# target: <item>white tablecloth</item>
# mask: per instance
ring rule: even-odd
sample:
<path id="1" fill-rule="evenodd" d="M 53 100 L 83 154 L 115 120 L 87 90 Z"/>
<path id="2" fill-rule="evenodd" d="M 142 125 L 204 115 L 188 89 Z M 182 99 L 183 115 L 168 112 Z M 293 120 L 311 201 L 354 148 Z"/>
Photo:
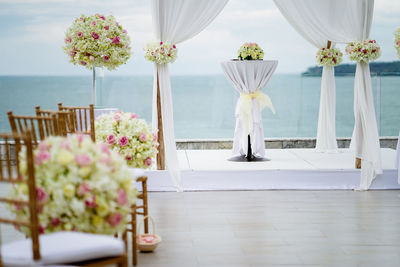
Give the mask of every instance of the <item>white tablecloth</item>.
<path id="1" fill-rule="evenodd" d="M 248 135 L 250 135 L 251 144 L 253 155 L 261 157 L 264 157 L 265 153 L 264 137 L 261 112 L 264 105 L 261 105 L 259 99 L 254 97 L 257 93 L 260 97 L 261 90 L 264 88 L 274 72 L 278 64 L 278 61 L 272 60 L 256 60 L 254 61 L 227 61 L 221 63 L 224 72 L 228 79 L 234 87 L 241 95 L 237 102 L 235 114 L 236 118 L 236 124 L 234 136 L 233 151 L 233 155 L 246 155 L 248 147 Z M 251 97 L 251 113 L 249 117 L 243 116 L 242 100 L 246 97 Z M 269 100 L 267 96 L 262 94 L 263 98 Z M 249 120 L 250 120 L 250 125 L 248 128 Z M 273 110 L 272 104 L 270 107 Z"/>

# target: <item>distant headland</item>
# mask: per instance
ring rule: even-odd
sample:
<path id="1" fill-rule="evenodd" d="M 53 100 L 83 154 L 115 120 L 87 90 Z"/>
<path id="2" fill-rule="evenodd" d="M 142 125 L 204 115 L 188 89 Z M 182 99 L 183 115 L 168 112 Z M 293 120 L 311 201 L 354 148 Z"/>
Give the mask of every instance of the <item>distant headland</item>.
<path id="1" fill-rule="evenodd" d="M 375 74 L 381 76 L 400 76 L 400 61 L 395 61 L 391 62 L 370 62 L 370 68 L 371 74 Z M 356 66 L 356 64 L 341 64 L 335 67 L 335 76 L 343 76 L 354 75 Z M 322 67 L 314 66 L 316 67 L 310 67 L 300 75 L 304 76 L 322 76 Z"/>

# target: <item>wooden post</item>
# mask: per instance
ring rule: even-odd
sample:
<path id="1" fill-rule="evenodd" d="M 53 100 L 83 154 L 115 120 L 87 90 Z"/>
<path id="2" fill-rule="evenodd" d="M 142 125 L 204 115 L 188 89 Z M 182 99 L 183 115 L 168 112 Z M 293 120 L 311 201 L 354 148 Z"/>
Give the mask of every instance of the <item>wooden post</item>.
<path id="1" fill-rule="evenodd" d="M 160 170 L 165 170 L 165 149 L 164 145 L 163 128 L 162 115 L 161 108 L 160 89 L 158 72 L 157 74 L 157 111 L 158 131 L 158 139 L 159 145 L 157 157 L 157 169 Z"/>
<path id="2" fill-rule="evenodd" d="M 356 157 L 355 168 L 357 169 L 361 169 L 361 159 Z"/>
<path id="3" fill-rule="evenodd" d="M 331 41 L 328 40 L 327 45 L 327 49 L 330 49 L 331 47 Z"/>

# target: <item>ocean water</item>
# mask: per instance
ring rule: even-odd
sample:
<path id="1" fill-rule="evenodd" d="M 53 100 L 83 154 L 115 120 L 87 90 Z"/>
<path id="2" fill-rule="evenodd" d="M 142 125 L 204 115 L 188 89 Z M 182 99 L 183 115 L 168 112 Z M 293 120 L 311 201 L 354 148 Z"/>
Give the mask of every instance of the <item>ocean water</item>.
<path id="1" fill-rule="evenodd" d="M 176 138 L 188 139 L 232 138 L 235 125 L 234 108 L 239 95 L 222 74 L 213 76 L 171 76 L 174 109 L 175 131 Z M 276 111 L 275 115 L 268 109 L 264 109 L 263 114 L 264 137 L 315 137 L 317 130 L 318 114 L 320 91 L 320 77 L 302 77 L 298 75 L 275 74 L 263 91 L 270 96 Z M 16 114 L 28 115 L 34 113 L 34 108 L 38 105 L 45 109 L 57 109 L 57 103 L 61 102 L 65 105 L 88 105 L 91 101 L 91 93 L 92 81 L 90 76 L 0 76 L 0 131 L 9 131 L 9 125 L 6 112 L 11 110 Z M 151 121 L 152 101 L 152 76 L 129 76 L 124 77 L 106 76 L 103 85 L 106 90 L 106 106 L 136 113 L 149 122 Z M 381 136 L 398 136 L 400 128 L 400 77 L 390 77 L 384 76 L 372 78 L 379 131 Z M 353 92 L 354 76 L 336 77 L 337 96 L 336 127 L 338 137 L 350 137 L 354 126 L 353 105 Z M 377 88 L 381 87 L 379 95 Z"/>

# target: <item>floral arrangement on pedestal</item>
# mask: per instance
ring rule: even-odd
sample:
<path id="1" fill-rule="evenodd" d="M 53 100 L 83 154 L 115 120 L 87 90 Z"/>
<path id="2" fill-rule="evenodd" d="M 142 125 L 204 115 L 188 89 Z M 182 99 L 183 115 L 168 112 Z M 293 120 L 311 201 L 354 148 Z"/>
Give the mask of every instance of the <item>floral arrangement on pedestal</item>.
<path id="1" fill-rule="evenodd" d="M 238 52 L 238 56 L 239 60 L 262 60 L 264 56 L 264 52 L 261 48 L 257 43 L 245 43 L 239 48 Z"/>
<path id="2" fill-rule="evenodd" d="M 342 61 L 343 54 L 339 49 L 335 48 L 323 48 L 319 49 L 316 55 L 316 60 L 318 65 L 321 66 L 335 66 L 341 63 Z"/>
<path id="3" fill-rule="evenodd" d="M 346 53 L 352 61 L 363 62 L 367 63 L 371 61 L 375 60 L 380 57 L 381 53 L 381 49 L 379 45 L 377 44 L 375 40 L 366 40 L 362 41 L 358 41 L 349 43 L 346 47 Z"/>
<path id="4" fill-rule="evenodd" d="M 147 43 L 144 49 L 144 56 L 146 60 L 151 61 L 157 64 L 162 64 L 173 63 L 177 58 L 177 49 L 175 44 L 172 44 L 168 42 L 151 42 Z"/>
<path id="5" fill-rule="evenodd" d="M 108 145 L 110 149 L 117 152 L 125 158 L 128 165 L 132 167 L 146 169 L 151 167 L 157 152 L 158 144 L 156 135 L 147 124 L 145 120 L 139 118 L 137 114 L 118 111 L 113 113 L 105 114 L 96 119 L 95 126 L 96 140 Z"/>
<path id="6" fill-rule="evenodd" d="M 40 234 L 67 230 L 106 234 L 112 234 L 122 231 L 126 228 L 127 216 L 130 212 L 131 205 L 135 203 L 137 193 L 132 184 L 132 175 L 123 158 L 103 144 L 95 144 L 88 138 L 81 135 L 72 135 L 66 138 L 62 137 L 50 137 L 41 142 L 39 146 L 34 152 L 36 187 L 36 192 L 38 204 L 39 230 Z M 26 184 L 15 184 L 9 193 L 18 199 L 28 200 L 28 188 Z M 19 219 L 29 220 L 29 211 L 27 207 L 15 205 L 9 206 Z M 26 152 L 21 151 L 20 171 L 23 176 L 27 176 Z M 29 236 L 29 229 L 21 226 L 20 230 Z"/>
<path id="7" fill-rule="evenodd" d="M 130 57 L 130 39 L 126 31 L 115 19 L 112 15 L 106 16 L 98 14 L 87 16 L 81 14 L 81 17 L 74 20 L 73 24 L 66 32 L 64 51 L 69 57 L 72 64 L 84 66 L 89 69 L 96 67 L 107 67 L 108 70 L 112 70 L 122 64 L 125 64 Z"/>
<path id="8" fill-rule="evenodd" d="M 400 28 L 399 28 L 395 31 L 394 35 L 395 39 L 394 37 L 395 41 L 394 39 L 395 45 L 395 49 L 397 50 L 397 54 L 400 59 Z"/>

